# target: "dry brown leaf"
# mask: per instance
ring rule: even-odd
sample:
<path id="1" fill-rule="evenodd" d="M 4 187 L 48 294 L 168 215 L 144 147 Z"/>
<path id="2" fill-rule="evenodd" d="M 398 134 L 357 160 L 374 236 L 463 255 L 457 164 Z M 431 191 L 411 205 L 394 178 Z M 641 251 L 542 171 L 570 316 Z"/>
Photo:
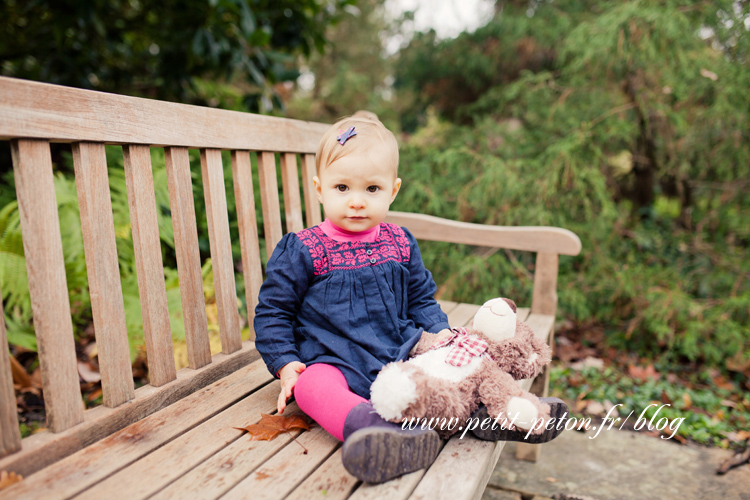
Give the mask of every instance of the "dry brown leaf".
<path id="1" fill-rule="evenodd" d="M 715 81 L 718 79 L 718 75 L 715 73 L 706 69 L 702 68 L 700 71 L 701 76 L 702 76 L 709 79 L 713 81 Z"/>
<path id="2" fill-rule="evenodd" d="M 685 410 L 686 409 L 690 408 L 692 405 L 692 401 L 690 396 L 689 393 L 685 392 L 682 395 L 682 399 Z"/>
<path id="3" fill-rule="evenodd" d="M 18 385 L 22 388 L 28 388 L 32 387 L 32 383 L 30 377 L 22 365 L 17 361 L 15 357 L 9 354 L 10 361 L 13 380 L 14 384 Z"/>
<path id="4" fill-rule="evenodd" d="M 750 461 L 750 446 L 742 452 L 736 454 L 726 460 L 720 465 L 716 471 L 716 474 L 721 475 L 726 474 L 731 468 L 737 467 L 746 463 Z"/>
<path id="5" fill-rule="evenodd" d="M 630 364 L 628 367 L 628 371 L 630 376 L 639 380 L 644 381 L 650 378 L 656 380 L 658 380 L 661 376 L 661 374 L 657 372 L 652 363 L 645 367 Z"/>
<path id="6" fill-rule="evenodd" d="M 256 424 L 252 424 L 242 428 L 235 427 L 235 429 L 246 431 L 250 436 L 251 440 L 270 440 L 276 437 L 280 433 L 289 431 L 295 429 L 310 430 L 309 424 L 301 417 L 297 415 L 290 416 L 261 414 L 261 420 Z"/>
<path id="7" fill-rule="evenodd" d="M 8 487 L 13 484 L 14 484 L 23 480 L 23 477 L 13 472 L 8 473 L 5 469 L 4 471 L 0 471 L 0 491 Z"/>

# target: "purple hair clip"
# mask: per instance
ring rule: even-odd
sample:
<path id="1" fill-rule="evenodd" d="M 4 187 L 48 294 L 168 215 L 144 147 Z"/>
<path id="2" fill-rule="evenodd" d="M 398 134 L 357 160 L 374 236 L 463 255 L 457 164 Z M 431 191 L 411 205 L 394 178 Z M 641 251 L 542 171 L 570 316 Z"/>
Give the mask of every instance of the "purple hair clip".
<path id="1" fill-rule="evenodd" d="M 337 136 L 337 141 L 343 146 L 346 142 L 349 139 L 357 134 L 354 126 L 351 126 L 345 133 L 343 130 L 339 130 L 340 134 L 340 135 Z"/>

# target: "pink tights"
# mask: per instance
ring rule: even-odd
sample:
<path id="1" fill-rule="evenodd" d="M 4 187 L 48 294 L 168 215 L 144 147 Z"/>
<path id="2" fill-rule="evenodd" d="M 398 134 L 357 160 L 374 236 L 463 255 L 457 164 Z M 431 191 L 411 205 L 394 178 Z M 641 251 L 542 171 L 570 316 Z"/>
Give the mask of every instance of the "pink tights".
<path id="1" fill-rule="evenodd" d="M 351 391 L 342 372 L 334 366 L 325 364 L 314 364 L 309 366 L 300 374 L 294 389 L 295 400 L 301 409 L 338 440 L 343 441 L 343 429 L 346 418 L 352 408 L 361 403 L 368 401 Z"/>

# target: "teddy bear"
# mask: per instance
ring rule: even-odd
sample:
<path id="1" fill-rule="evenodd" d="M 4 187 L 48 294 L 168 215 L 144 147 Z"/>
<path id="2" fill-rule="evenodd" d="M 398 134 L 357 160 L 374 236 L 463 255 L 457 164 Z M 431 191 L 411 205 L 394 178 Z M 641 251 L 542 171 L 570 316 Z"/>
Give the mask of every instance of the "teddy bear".
<path id="1" fill-rule="evenodd" d="M 516 380 L 535 377 L 551 359 L 551 349 L 546 343 L 536 337 L 528 324 L 518 321 L 515 302 L 506 298 L 497 298 L 488 301 L 478 310 L 469 328 L 453 328 L 450 337 L 425 332 L 410 353 L 410 359 L 387 364 L 380 372 L 371 386 L 371 400 L 374 408 L 381 417 L 392 422 L 424 421 L 454 419 L 462 423 L 469 419 L 483 421 L 489 416 L 497 425 L 487 429 L 473 428 L 472 433 L 481 439 L 525 440 L 529 442 L 545 442 L 557 436 L 562 429 L 557 425 L 547 429 L 550 419 L 561 420 L 567 413 L 567 405 L 557 398 L 540 398 L 520 388 Z M 464 426 L 441 426 L 434 429 L 444 438 L 448 438 Z"/>

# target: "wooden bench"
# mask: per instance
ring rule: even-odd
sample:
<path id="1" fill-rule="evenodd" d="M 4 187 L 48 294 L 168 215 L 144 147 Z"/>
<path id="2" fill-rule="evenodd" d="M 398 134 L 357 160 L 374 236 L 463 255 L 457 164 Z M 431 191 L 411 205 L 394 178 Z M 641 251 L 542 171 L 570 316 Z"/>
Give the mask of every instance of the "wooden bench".
<path id="1" fill-rule="evenodd" d="M 297 231 L 320 222 L 322 212 L 311 188 L 316 146 L 327 125 L 100 93 L 1 77 L 0 82 L 0 140 L 10 140 L 49 430 L 20 440 L 10 366 L 6 355 L 0 356 L 0 469 L 22 475 L 26 479 L 1 491 L 0 498 L 312 498 L 480 498 L 505 443 L 482 442 L 469 437 L 447 441 L 434 466 L 381 485 L 359 484 L 341 465 L 340 444 L 319 427 L 300 434 L 298 440 L 310 450 L 307 455 L 287 434 L 270 441 L 251 441 L 236 428 L 258 421 L 261 413 L 274 413 L 279 386 L 267 371 L 251 341 L 241 341 L 229 228 L 230 217 L 238 220 L 250 324 L 263 276 L 256 222 L 251 154 L 256 155 L 266 245 L 269 253 L 283 235 L 277 172 L 280 166 L 286 231 Z M 50 142 L 72 143 L 73 156 L 103 392 L 103 406 L 83 411 L 53 180 Z M 537 252 L 532 308 L 520 310 L 539 336 L 551 341 L 555 311 L 558 254 L 577 255 L 581 245 L 575 234 L 557 228 L 487 227 L 413 214 L 390 213 L 389 221 L 409 227 L 417 238 Z M 104 144 L 122 145 L 148 361 L 150 384 L 135 390 L 129 356 Z M 190 368 L 175 371 L 155 202 L 150 148 L 164 148 Z M 223 352 L 210 355 L 188 149 L 199 149 Z M 237 212 L 228 214 L 221 150 L 230 150 Z M 453 326 L 467 323 L 479 306 L 442 302 Z M 7 352 L 6 330 L 0 321 L 0 345 Z M 537 380 L 538 392 L 546 393 L 547 375 Z"/>

